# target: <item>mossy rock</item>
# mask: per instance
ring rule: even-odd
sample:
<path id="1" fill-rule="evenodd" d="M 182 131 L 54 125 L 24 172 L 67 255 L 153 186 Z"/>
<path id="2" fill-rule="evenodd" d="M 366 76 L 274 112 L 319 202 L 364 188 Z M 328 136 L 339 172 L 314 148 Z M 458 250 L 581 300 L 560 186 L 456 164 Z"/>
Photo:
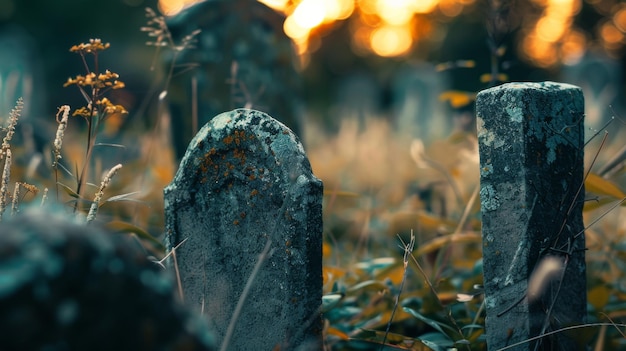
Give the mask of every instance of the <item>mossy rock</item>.
<path id="1" fill-rule="evenodd" d="M 0 349 L 5 350 L 213 350 L 212 337 L 204 320 L 185 309 L 175 296 L 173 281 L 158 264 L 149 259 L 138 242 L 126 235 L 110 233 L 97 226 L 72 223 L 63 215 L 51 215 L 42 211 L 29 212 L 0 223 L 0 338 Z"/>

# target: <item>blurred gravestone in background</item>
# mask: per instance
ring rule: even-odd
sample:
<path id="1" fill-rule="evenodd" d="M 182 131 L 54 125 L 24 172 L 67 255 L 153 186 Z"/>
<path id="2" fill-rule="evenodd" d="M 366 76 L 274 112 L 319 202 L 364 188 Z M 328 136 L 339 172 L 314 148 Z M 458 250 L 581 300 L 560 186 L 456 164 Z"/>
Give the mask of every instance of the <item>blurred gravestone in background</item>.
<path id="1" fill-rule="evenodd" d="M 433 64 L 421 63 L 402 68 L 393 78 L 392 85 L 394 118 L 398 132 L 414 137 L 431 141 L 435 138 L 447 137 L 452 128 L 452 118 L 446 114 L 443 102 L 438 98 L 448 87 L 445 72 L 437 72 Z"/>
<path id="2" fill-rule="evenodd" d="M 203 30 L 197 37 L 196 48 L 183 51 L 176 60 L 177 69 L 169 88 L 169 95 L 174 145 L 177 158 L 181 158 L 193 136 L 209 119 L 225 111 L 240 107 L 253 108 L 272 115 L 292 129 L 296 134 L 300 134 L 300 123 L 297 112 L 299 103 L 299 80 L 295 65 L 296 56 L 291 41 L 283 32 L 284 16 L 255 0 L 208 0 L 191 7 L 173 18 L 169 23 L 172 34 L 177 42 L 182 38 L 197 29 Z M 190 70 L 185 70 L 184 65 L 196 65 Z M 168 67 L 172 63 L 169 57 Z"/>
<path id="3" fill-rule="evenodd" d="M 624 103 L 620 101 L 621 82 L 622 70 L 618 62 L 605 55 L 589 53 L 580 59 L 580 61 L 570 65 L 565 65 L 562 74 L 564 81 L 582 87 L 585 97 L 585 122 L 587 126 L 596 129 L 602 127 L 612 115 L 611 107 L 618 111 L 624 109 Z M 612 128 L 620 127 L 620 123 L 614 123 Z"/>
<path id="4" fill-rule="evenodd" d="M 370 118 L 378 116 L 381 112 L 380 102 L 382 94 L 382 90 L 375 77 L 371 72 L 362 71 L 350 73 L 347 77 L 340 79 L 337 85 L 336 99 L 334 105 L 335 109 L 334 114 L 338 116 L 342 119 L 353 119 L 358 120 L 361 127 L 365 126 L 365 121 Z"/>
<path id="5" fill-rule="evenodd" d="M 36 44 L 24 29 L 16 25 L 0 27 L 0 123 L 5 124 L 10 112 L 16 106 L 17 99 L 22 98 L 24 103 L 20 116 L 20 121 L 17 126 L 16 140 L 23 140 L 19 144 L 26 147 L 29 154 L 35 150 L 35 140 L 41 141 L 45 131 L 42 127 L 42 107 L 45 99 L 46 89 L 39 86 L 42 76 L 38 61 Z M 35 119 L 38 119 L 37 124 L 39 128 L 34 128 Z M 33 133 L 37 133 L 37 137 L 33 138 Z"/>

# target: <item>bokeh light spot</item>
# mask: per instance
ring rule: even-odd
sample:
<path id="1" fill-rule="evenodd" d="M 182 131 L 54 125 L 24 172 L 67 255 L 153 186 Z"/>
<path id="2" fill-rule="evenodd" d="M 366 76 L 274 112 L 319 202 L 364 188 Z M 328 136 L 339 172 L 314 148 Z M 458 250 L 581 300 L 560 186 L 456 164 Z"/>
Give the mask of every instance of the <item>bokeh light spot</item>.
<path id="1" fill-rule="evenodd" d="M 326 1 L 310 0 L 303 0 L 289 17 L 295 21 L 299 27 L 311 29 L 319 25 L 324 21 L 326 9 L 325 6 Z"/>
<path id="2" fill-rule="evenodd" d="M 413 17 L 413 13 L 411 8 L 411 2 L 407 0 L 378 0 L 376 6 L 376 10 L 380 17 L 382 17 L 385 22 L 391 25 L 399 26 L 407 24 L 411 19 Z"/>
<path id="3" fill-rule="evenodd" d="M 605 43 L 609 45 L 614 45 L 620 42 L 624 39 L 624 34 L 617 29 L 612 23 L 608 22 L 601 27 L 600 34 Z"/>
<path id="4" fill-rule="evenodd" d="M 159 11 L 167 16 L 169 16 L 174 15 L 182 10 L 186 4 L 187 3 L 183 0 L 161 0 L 158 4 Z"/>
<path id="5" fill-rule="evenodd" d="M 384 26 L 374 30 L 371 35 L 370 41 L 373 51 L 377 54 L 384 57 L 390 57 L 402 55 L 409 51 L 412 45 L 412 38 L 410 33 L 406 27 Z"/>
<path id="6" fill-rule="evenodd" d="M 626 5 L 624 5 L 620 10 L 616 12 L 613 18 L 613 21 L 615 25 L 621 32 L 626 33 Z"/>

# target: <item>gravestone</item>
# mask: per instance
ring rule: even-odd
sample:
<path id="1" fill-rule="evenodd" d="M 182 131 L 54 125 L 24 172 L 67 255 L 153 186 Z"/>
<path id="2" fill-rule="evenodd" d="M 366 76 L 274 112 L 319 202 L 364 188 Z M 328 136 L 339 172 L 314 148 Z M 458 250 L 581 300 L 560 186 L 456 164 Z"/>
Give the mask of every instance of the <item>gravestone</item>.
<path id="1" fill-rule="evenodd" d="M 610 119 L 612 114 L 623 115 L 624 108 L 626 107 L 623 101 L 624 92 L 622 82 L 622 69 L 618 59 L 613 59 L 600 53 L 588 53 L 574 64 L 563 65 L 561 76 L 564 81 L 581 87 L 585 96 L 585 123 L 588 127 L 596 129 L 601 128 Z M 609 127 L 618 129 L 621 123 L 615 123 Z M 590 131 L 592 135 L 595 131 L 591 130 Z"/>
<path id="2" fill-rule="evenodd" d="M 23 98 L 23 105 L 20 115 L 20 122 L 16 128 L 15 143 L 24 146 L 28 154 L 41 150 L 44 144 L 48 142 L 50 128 L 49 113 L 43 111 L 46 101 L 46 89 L 38 89 L 37 85 L 43 81 L 44 76 L 40 68 L 41 56 L 41 51 L 37 44 L 25 29 L 15 25 L 0 26 L 0 123 L 4 128 L 10 112 L 16 105 L 18 98 Z"/>
<path id="3" fill-rule="evenodd" d="M 496 350 L 569 325 L 585 323 L 586 314 L 585 240 L 583 231 L 582 210 L 584 199 L 583 179 L 584 103 L 581 89 L 571 85 L 545 82 L 541 83 L 509 83 L 480 92 L 476 100 L 481 182 L 480 188 L 482 223 L 487 346 L 489 350 Z M 577 350 L 580 346 L 569 333 L 557 334 L 522 344 L 513 350 L 558 349 Z"/>
<path id="4" fill-rule="evenodd" d="M 300 80 L 296 69 L 297 59 L 292 42 L 283 31 L 284 16 L 256 0 L 207 0 L 192 6 L 169 20 L 168 24 L 176 41 L 196 30 L 201 30 L 194 48 L 181 51 L 176 58 L 177 70 L 168 89 L 169 104 L 171 113 L 173 138 L 177 159 L 182 157 L 190 140 L 209 119 L 217 114 L 237 108 L 251 108 L 268 113 L 285 124 L 299 136 L 301 126 L 300 115 Z M 197 113 L 197 122 L 192 119 L 194 108 Z M 166 60 L 167 68 L 173 63 L 171 58 Z"/>
<path id="5" fill-rule="evenodd" d="M 374 76 L 371 73 L 360 72 L 353 73 L 341 79 L 337 85 L 337 90 L 332 113 L 337 116 L 341 116 L 341 120 L 354 120 L 359 122 L 359 127 L 363 128 L 366 124 L 367 120 L 379 116 L 381 109 L 380 102 L 382 94 L 381 90 Z M 331 121 L 335 124 L 339 124 L 342 121 Z"/>
<path id="6" fill-rule="evenodd" d="M 446 115 L 444 104 L 438 97 L 446 90 L 448 84 L 446 72 L 438 72 L 432 64 L 419 63 L 410 65 L 401 69 L 399 73 L 394 77 L 392 84 L 393 108 L 396 127 L 399 132 L 413 137 L 431 141 L 448 136 L 453 127 L 452 118 Z"/>
<path id="7" fill-rule="evenodd" d="M 217 116 L 204 126 L 191 142 L 173 181 L 165 188 L 166 244 L 170 251 L 175 248 L 177 269 L 180 273 L 186 303 L 207 315 L 214 328 L 223 349 L 234 350 L 321 350 L 321 318 L 319 310 L 322 293 L 322 182 L 313 175 L 302 145 L 288 128 L 265 113 L 246 109 L 237 109 Z"/>
<path id="8" fill-rule="evenodd" d="M 52 212 L 48 206 L 44 209 L 27 210 L 0 223 L 0 343 L 0 348 L 5 351 L 40 350 L 207 350 L 215 350 L 207 324 L 198 314 L 191 313 L 175 296 L 174 282 L 160 266 L 150 260 L 138 242 L 131 237 L 109 232 L 96 225 L 77 224 L 68 220 L 66 215 Z"/>

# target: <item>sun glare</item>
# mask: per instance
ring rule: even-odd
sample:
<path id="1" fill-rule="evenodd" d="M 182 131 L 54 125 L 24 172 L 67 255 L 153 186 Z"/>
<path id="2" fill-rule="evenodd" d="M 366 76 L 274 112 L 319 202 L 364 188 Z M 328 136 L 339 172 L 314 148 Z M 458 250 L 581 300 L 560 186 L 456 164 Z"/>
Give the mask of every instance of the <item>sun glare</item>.
<path id="1" fill-rule="evenodd" d="M 385 26 L 376 29 L 372 32 L 370 40 L 373 51 L 379 56 L 388 57 L 398 56 L 408 52 L 412 44 L 411 32 L 404 26 Z"/>
<path id="2" fill-rule="evenodd" d="M 360 55 L 373 54 L 386 57 L 398 57 L 412 52 L 417 42 L 426 38 L 433 38 L 433 30 L 438 25 L 429 15 L 434 13 L 450 18 L 460 15 L 466 7 L 474 5 L 477 0 L 257 0 L 287 16 L 283 27 L 286 34 L 295 42 L 298 53 L 303 60 L 320 45 L 320 32 L 327 30 L 325 25 L 350 18 L 350 28 L 352 35 L 352 48 Z M 522 56 L 539 66 L 546 67 L 563 62 L 573 62 L 581 57 L 589 44 L 589 39 L 583 31 L 575 27 L 574 18 L 581 9 L 583 0 L 531 0 L 536 8 L 541 10 L 540 16 L 532 18 L 522 24 L 523 35 L 518 46 Z M 611 16 L 601 25 L 597 27 L 597 35 L 607 51 L 621 49 L 626 43 L 626 3 L 611 5 Z M 170 16 L 201 0 L 159 0 L 159 8 L 162 13 Z"/>
<path id="3" fill-rule="evenodd" d="M 566 45 L 568 38 L 573 41 L 575 37 L 579 42 L 581 38 L 570 35 L 574 30 L 572 27 L 574 17 L 581 8 L 581 0 L 533 0 L 535 4 L 543 9 L 541 16 L 535 23 L 530 25 L 527 33 L 521 43 L 522 52 L 529 59 L 538 65 L 544 67 L 552 66 L 563 60 L 567 61 L 571 61 L 576 57 L 580 57 L 581 53 L 576 50 L 580 46 L 572 45 Z"/>

